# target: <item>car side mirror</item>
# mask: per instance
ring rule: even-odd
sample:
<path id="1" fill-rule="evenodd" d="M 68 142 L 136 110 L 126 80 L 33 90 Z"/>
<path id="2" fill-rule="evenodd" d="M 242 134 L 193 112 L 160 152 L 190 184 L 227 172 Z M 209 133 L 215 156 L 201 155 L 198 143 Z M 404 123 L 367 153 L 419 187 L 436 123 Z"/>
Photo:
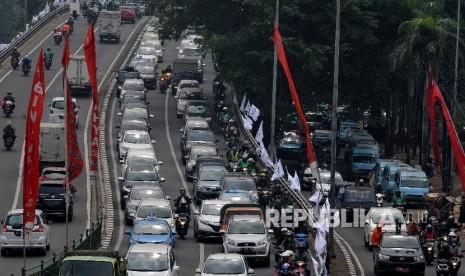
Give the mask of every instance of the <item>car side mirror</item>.
<path id="1" fill-rule="evenodd" d="M 120 112 L 117 113 L 118 116 L 122 116 L 122 113 Z"/>
<path id="2" fill-rule="evenodd" d="M 180 216 L 178 214 L 174 214 L 174 218 L 176 219 Z"/>
<path id="3" fill-rule="evenodd" d="M 174 96 L 175 100 L 176 99 L 180 98 L 178 96 Z"/>
<path id="4" fill-rule="evenodd" d="M 199 179 L 195 176 L 193 176 L 192 178 L 193 180 L 197 180 Z"/>
<path id="5" fill-rule="evenodd" d="M 151 114 L 150 113 L 149 118 L 153 118 L 155 116 Z"/>
<path id="6" fill-rule="evenodd" d="M 124 199 L 126 200 L 129 199 L 129 195 L 124 195 L 123 198 Z"/>
<path id="7" fill-rule="evenodd" d="M 268 234 L 274 234 L 274 231 L 272 229 L 268 229 Z"/>
<path id="8" fill-rule="evenodd" d="M 196 269 L 195 270 L 196 275 L 197 274 L 201 274 L 201 270 L 202 269 L 198 268 Z"/>
<path id="9" fill-rule="evenodd" d="M 184 156 L 184 159 L 187 160 L 189 159 L 189 156 L 185 155 L 187 156 Z"/>
<path id="10" fill-rule="evenodd" d="M 146 105 L 150 105 L 150 102 L 146 102 Z"/>
<path id="11" fill-rule="evenodd" d="M 173 267 L 173 271 L 179 271 L 180 269 L 180 267 L 176 265 L 174 266 Z"/>
<path id="12" fill-rule="evenodd" d="M 1 220 L 0 223 L 3 225 L 5 222 L 5 220 Z"/>
<path id="13" fill-rule="evenodd" d="M 254 269 L 250 268 L 249 268 L 247 272 L 249 275 L 252 274 L 254 274 Z"/>
<path id="14" fill-rule="evenodd" d="M 51 104 L 48 104 L 49 107 L 51 107 Z"/>
<path id="15" fill-rule="evenodd" d="M 120 162 L 120 164 L 124 164 L 124 160 L 120 160 L 119 164 Z"/>
<path id="16" fill-rule="evenodd" d="M 184 130 L 182 127 L 179 131 L 179 132 L 183 132 Z M 181 139 L 182 139 L 182 138 L 181 137 Z"/>
<path id="17" fill-rule="evenodd" d="M 117 139 L 118 142 L 122 142 L 122 139 L 120 138 Z"/>
<path id="18" fill-rule="evenodd" d="M 121 127 L 118 125 L 114 127 L 117 129 L 119 129 Z"/>
<path id="19" fill-rule="evenodd" d="M 160 180 L 160 182 L 165 182 L 167 180 L 163 177 L 161 177 Z"/>
<path id="20" fill-rule="evenodd" d="M 157 142 L 155 140 L 151 140 L 151 143 L 154 144 Z"/>
<path id="21" fill-rule="evenodd" d="M 163 165 L 163 162 L 162 161 L 158 161 L 158 165 Z"/>
<path id="22" fill-rule="evenodd" d="M 218 232 L 223 235 L 224 234 L 227 232 L 223 229 L 222 229 Z"/>
<path id="23" fill-rule="evenodd" d="M 122 182 L 124 182 L 124 178 L 122 177 L 118 177 L 118 180 Z"/>
<path id="24" fill-rule="evenodd" d="M 170 196 L 166 196 L 164 197 L 166 200 L 170 200 L 172 198 Z"/>

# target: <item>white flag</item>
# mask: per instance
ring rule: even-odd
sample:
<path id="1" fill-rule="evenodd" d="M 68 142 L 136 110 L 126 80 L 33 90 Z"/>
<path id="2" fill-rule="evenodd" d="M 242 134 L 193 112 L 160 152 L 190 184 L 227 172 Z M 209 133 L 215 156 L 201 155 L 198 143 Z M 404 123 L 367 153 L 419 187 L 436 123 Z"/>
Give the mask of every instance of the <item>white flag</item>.
<path id="1" fill-rule="evenodd" d="M 262 121 L 255 136 L 255 140 L 259 143 L 261 143 L 262 142 L 264 137 L 263 132 L 263 121 Z"/>
<path id="2" fill-rule="evenodd" d="M 240 110 L 242 112 L 244 112 L 245 107 L 246 103 L 246 95 L 245 93 L 241 103 Z"/>
<path id="3" fill-rule="evenodd" d="M 258 118 L 260 114 L 260 110 L 254 105 L 252 104 L 248 115 L 255 121 L 257 121 Z"/>
<path id="4" fill-rule="evenodd" d="M 317 235 L 315 241 L 315 250 L 318 254 L 322 254 L 323 253 L 326 246 L 326 242 L 325 238 L 326 236 L 324 233 L 326 232 L 318 230 Z"/>
<path id="5" fill-rule="evenodd" d="M 319 201 L 320 203 L 322 197 L 322 193 L 321 190 L 317 190 L 309 199 L 309 201 L 316 203 L 314 204 L 319 204 Z"/>
<path id="6" fill-rule="evenodd" d="M 283 176 L 284 176 L 284 170 L 283 168 L 280 160 L 278 160 L 276 164 L 274 166 L 274 172 L 271 178 L 271 181 L 275 181 L 274 180 Z"/>
<path id="7" fill-rule="evenodd" d="M 253 123 L 250 118 L 246 117 L 248 116 L 243 117 L 245 116 L 241 116 L 242 118 L 243 125 L 245 129 L 250 130 L 252 129 L 252 123 Z"/>
<path id="8" fill-rule="evenodd" d="M 260 150 L 261 154 L 260 155 L 261 159 L 267 167 L 273 167 L 274 165 L 266 149 L 263 144 L 264 143 L 259 143 L 260 145 Z"/>
<path id="9" fill-rule="evenodd" d="M 301 187 L 298 175 L 297 174 L 295 170 L 294 175 L 292 178 L 292 181 L 289 183 L 291 183 L 290 185 L 292 189 L 296 190 L 301 191 Z"/>
<path id="10" fill-rule="evenodd" d="M 318 261 L 316 261 L 313 257 L 312 255 L 311 257 L 313 266 L 315 273 L 318 273 L 319 264 Z"/>
<path id="11" fill-rule="evenodd" d="M 245 106 L 245 107 L 244 111 L 246 115 L 248 115 L 250 111 L 251 107 L 251 104 L 248 100 L 247 103 Z"/>

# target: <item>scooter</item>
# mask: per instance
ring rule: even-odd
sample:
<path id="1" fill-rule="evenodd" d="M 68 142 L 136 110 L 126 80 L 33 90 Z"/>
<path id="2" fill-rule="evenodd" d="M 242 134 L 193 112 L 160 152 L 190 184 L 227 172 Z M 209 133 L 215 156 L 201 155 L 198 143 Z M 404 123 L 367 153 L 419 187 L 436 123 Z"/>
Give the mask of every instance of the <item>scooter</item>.
<path id="1" fill-rule="evenodd" d="M 24 74 L 24 76 L 26 76 L 30 73 L 31 67 L 32 66 L 23 64 L 22 67 L 22 71 Z"/>
<path id="2" fill-rule="evenodd" d="M 60 44 L 62 40 L 62 36 L 63 36 L 61 32 L 55 32 L 54 35 L 54 41 L 56 45 L 59 45 Z"/>
<path id="3" fill-rule="evenodd" d="M 376 199 L 377 207 L 383 207 L 384 195 L 385 194 L 377 193 L 375 195 Z"/>
<path id="4" fill-rule="evenodd" d="M 425 258 L 426 264 L 429 265 L 434 261 L 434 240 L 432 239 L 427 239 L 423 245 L 423 250 Z"/>
<path id="5" fill-rule="evenodd" d="M 19 58 L 17 57 L 12 57 L 11 60 L 11 65 L 14 71 L 15 69 L 16 71 L 17 66 L 18 68 L 19 62 Z"/>
<path id="6" fill-rule="evenodd" d="M 437 264 L 436 271 L 437 276 L 443 276 L 441 275 L 448 276 L 456 276 L 461 265 L 461 261 L 458 257 L 454 256 L 450 260 L 444 259 L 439 259 Z"/>
<path id="7" fill-rule="evenodd" d="M 3 111 L 6 117 L 9 117 L 13 112 L 13 102 L 9 101 L 6 101 L 2 107 L 3 109 Z"/>
<path id="8" fill-rule="evenodd" d="M 13 137 L 9 136 L 5 137 L 4 141 L 4 145 L 7 150 L 8 151 L 12 150 L 11 149 L 14 145 L 14 141 Z"/>
<path id="9" fill-rule="evenodd" d="M 177 234 L 182 238 L 180 239 L 184 239 L 188 232 L 187 224 L 188 220 L 188 216 L 186 214 L 182 213 L 175 215 L 176 220 L 175 225 Z"/>
<path id="10" fill-rule="evenodd" d="M 52 58 L 48 57 L 45 57 L 44 60 L 44 65 L 47 71 L 48 70 L 49 70 L 52 64 Z"/>

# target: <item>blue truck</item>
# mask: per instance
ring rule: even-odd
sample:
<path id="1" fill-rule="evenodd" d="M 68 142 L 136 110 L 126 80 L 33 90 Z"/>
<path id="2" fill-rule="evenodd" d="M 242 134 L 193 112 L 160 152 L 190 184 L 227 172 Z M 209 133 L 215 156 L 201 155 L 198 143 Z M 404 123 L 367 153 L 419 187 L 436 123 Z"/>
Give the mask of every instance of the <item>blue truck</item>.
<path id="1" fill-rule="evenodd" d="M 354 147 L 350 156 L 349 160 L 349 170 L 348 172 L 349 180 L 362 179 L 368 181 L 370 174 L 375 166 L 378 155 L 378 151 L 370 147 Z"/>

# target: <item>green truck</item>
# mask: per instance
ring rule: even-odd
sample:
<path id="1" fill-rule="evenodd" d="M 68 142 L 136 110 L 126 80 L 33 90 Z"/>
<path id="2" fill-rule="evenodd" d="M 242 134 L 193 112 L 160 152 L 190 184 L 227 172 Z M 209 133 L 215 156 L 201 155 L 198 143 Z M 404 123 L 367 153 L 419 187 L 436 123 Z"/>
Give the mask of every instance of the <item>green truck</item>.
<path id="1" fill-rule="evenodd" d="M 61 263 L 59 276 L 86 276 L 90 275 L 109 276 L 127 276 L 126 272 L 124 258 L 119 256 L 117 252 L 98 250 L 79 250 L 67 253 Z"/>

